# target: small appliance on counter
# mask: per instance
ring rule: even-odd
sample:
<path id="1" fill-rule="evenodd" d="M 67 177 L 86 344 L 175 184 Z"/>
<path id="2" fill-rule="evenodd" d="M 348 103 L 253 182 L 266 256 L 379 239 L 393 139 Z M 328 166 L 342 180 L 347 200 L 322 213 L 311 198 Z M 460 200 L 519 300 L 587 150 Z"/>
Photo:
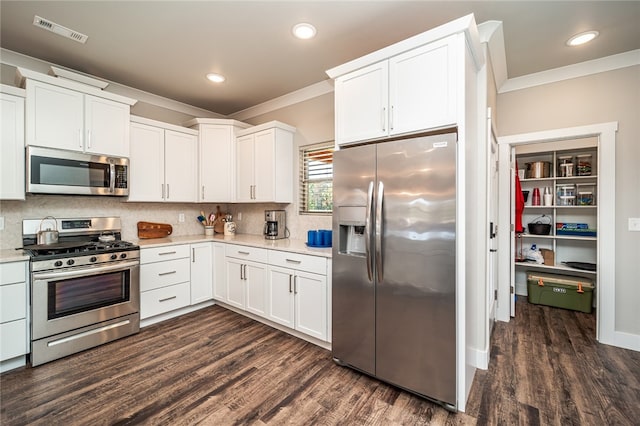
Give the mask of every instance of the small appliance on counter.
<path id="1" fill-rule="evenodd" d="M 286 212 L 283 210 L 265 210 L 265 223 L 263 232 L 266 239 L 273 240 L 286 238 Z"/>

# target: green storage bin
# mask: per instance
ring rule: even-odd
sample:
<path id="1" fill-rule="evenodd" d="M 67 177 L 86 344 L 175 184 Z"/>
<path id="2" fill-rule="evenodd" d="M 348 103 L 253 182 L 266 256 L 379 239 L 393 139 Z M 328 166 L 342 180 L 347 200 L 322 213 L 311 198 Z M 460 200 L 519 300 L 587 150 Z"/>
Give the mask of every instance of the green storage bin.
<path id="1" fill-rule="evenodd" d="M 528 300 L 530 303 L 562 308 L 579 311 L 587 313 L 591 313 L 594 287 L 592 281 L 587 278 L 554 274 L 547 274 L 528 272 L 527 277 Z"/>

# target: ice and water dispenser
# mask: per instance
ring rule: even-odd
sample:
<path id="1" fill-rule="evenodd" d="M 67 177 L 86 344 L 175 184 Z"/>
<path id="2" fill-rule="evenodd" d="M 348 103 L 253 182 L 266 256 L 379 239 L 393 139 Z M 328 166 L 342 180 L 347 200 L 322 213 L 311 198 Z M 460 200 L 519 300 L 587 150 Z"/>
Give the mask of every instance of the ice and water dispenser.
<path id="1" fill-rule="evenodd" d="M 365 256 L 365 230 L 366 210 L 366 206 L 343 206 L 338 208 L 337 215 L 338 213 L 339 235 L 338 239 L 339 245 L 339 253 L 344 255 Z"/>

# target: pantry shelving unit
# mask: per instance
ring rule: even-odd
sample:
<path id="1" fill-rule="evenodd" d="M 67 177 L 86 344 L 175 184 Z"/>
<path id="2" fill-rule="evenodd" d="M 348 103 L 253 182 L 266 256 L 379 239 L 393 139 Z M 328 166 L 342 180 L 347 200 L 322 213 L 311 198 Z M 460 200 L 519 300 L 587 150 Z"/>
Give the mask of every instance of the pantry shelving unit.
<path id="1" fill-rule="evenodd" d="M 590 271 L 567 266 L 563 262 L 578 262 L 597 263 L 598 243 L 597 231 L 598 215 L 598 175 L 597 148 L 593 146 L 578 147 L 558 145 L 558 149 L 549 150 L 549 144 L 519 146 L 516 150 L 516 157 L 520 174 L 525 170 L 525 177 L 520 180 L 522 191 L 529 191 L 522 218 L 524 233 L 516 235 L 516 258 L 520 257 L 517 250 L 529 248 L 534 244 L 539 248 L 553 250 L 554 264 L 539 264 L 529 261 L 515 261 L 515 277 L 516 293 L 526 295 L 526 273 L 532 270 L 588 278 L 595 283 L 597 271 Z M 558 234 L 557 223 L 576 223 L 585 224 L 596 234 L 587 236 Z M 537 178 L 526 178 L 526 164 L 540 161 L 550 163 L 549 177 Z M 577 175 L 576 158 L 587 154 L 591 156 L 591 165 L 588 175 Z M 538 222 L 551 224 L 551 231 L 549 235 L 536 235 L 529 233 L 527 224 Z M 552 205 L 533 205 L 533 192 L 536 187 L 540 193 L 540 204 L 543 204 L 544 188 L 550 188 L 553 195 Z M 559 166 L 561 156 L 573 158 L 574 168 L 568 172 L 571 176 L 565 176 L 567 169 Z M 582 167 L 581 172 L 587 174 L 586 170 Z M 579 199 L 578 190 L 582 193 Z"/>

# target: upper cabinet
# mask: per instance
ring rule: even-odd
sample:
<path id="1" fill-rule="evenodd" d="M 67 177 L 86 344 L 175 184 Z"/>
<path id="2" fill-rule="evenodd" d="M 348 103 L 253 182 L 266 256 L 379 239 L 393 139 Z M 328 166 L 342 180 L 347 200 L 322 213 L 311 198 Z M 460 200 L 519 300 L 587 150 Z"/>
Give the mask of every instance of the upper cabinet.
<path id="1" fill-rule="evenodd" d="M 130 183 L 129 201 L 154 202 L 197 202 L 197 158 L 198 132 L 190 129 L 139 117 L 131 116 Z"/>
<path id="2" fill-rule="evenodd" d="M 184 125 L 199 131 L 198 148 L 198 202 L 235 202 L 236 172 L 235 168 L 236 160 L 236 137 L 238 132 L 252 126 L 235 120 L 223 119 L 195 118 Z"/>
<path id="3" fill-rule="evenodd" d="M 354 71 L 336 78 L 335 85 L 336 125 L 336 138 L 339 145 L 354 142 L 374 139 L 414 132 L 421 130 L 452 125 L 456 123 L 456 57 L 454 53 L 459 39 L 454 35 Z"/>
<path id="4" fill-rule="evenodd" d="M 130 106 L 134 104 L 135 100 L 104 91 L 87 85 L 26 70 L 18 69 L 19 82 L 26 87 L 26 144 L 30 145 L 120 157 L 129 157 L 129 128 Z"/>
<path id="5" fill-rule="evenodd" d="M 283 123 L 273 121 L 238 132 L 236 149 L 237 161 L 236 202 L 270 202 L 289 203 L 293 202 L 293 139 L 296 129 Z"/>
<path id="6" fill-rule="evenodd" d="M 1 119 L 0 132 L 0 147 L 1 151 L 0 160 L 0 200 L 25 200 L 25 181 L 24 177 L 25 169 L 24 128 L 24 90 L 2 85 L 0 93 L 0 115 Z"/>

